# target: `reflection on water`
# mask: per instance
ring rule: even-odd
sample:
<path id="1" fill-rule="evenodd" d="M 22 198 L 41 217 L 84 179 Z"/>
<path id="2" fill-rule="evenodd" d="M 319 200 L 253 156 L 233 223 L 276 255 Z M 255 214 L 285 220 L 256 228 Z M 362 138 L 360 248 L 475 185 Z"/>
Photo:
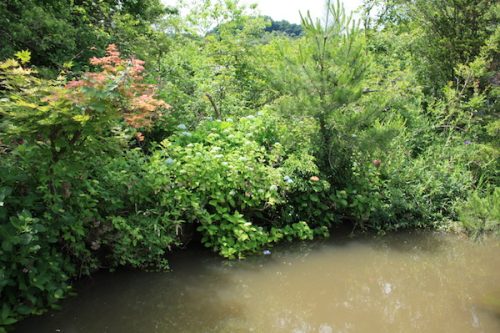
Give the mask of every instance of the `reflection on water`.
<path id="1" fill-rule="evenodd" d="M 321 242 L 274 247 L 272 255 L 231 262 L 222 260 L 201 249 L 192 249 L 177 254 L 171 259 L 172 273 L 151 273 L 129 272 L 103 273 L 81 282 L 77 288 L 78 296 L 64 301 L 61 310 L 22 322 L 17 327 L 17 332 L 59 332 L 78 333 L 101 332 L 197 332 L 301 332 L 333 333 L 338 332 L 500 332 L 500 314 L 497 307 L 490 305 L 500 299 L 500 242 L 497 238 L 475 243 L 450 235 L 430 233 L 407 233 L 383 237 L 339 238 Z"/>

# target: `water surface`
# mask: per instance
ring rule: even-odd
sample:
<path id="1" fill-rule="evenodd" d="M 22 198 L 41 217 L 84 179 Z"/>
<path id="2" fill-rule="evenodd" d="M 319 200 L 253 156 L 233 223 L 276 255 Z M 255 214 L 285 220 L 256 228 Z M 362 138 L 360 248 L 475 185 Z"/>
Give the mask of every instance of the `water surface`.
<path id="1" fill-rule="evenodd" d="M 112 333 L 165 332 L 181 333 L 220 332 L 304 333 L 365 332 L 500 332 L 500 240 L 492 239 L 477 243 L 447 234 L 414 232 L 380 237 L 334 237 L 330 240 L 304 244 L 295 243 L 274 248 L 271 255 L 251 258 L 243 261 L 225 261 L 202 249 L 190 249 L 174 254 L 171 260 L 172 273 L 150 273 L 127 271 L 99 274 L 79 282 L 76 288 L 78 295 L 63 302 L 61 310 L 26 320 L 16 327 L 16 332 L 58 332 L 79 333 L 108 332 Z"/>

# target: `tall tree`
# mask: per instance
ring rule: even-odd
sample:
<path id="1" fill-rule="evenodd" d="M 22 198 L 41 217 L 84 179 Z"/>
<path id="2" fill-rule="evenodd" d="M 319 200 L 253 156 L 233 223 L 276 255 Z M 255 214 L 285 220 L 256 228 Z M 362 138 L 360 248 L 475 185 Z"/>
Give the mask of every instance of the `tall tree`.
<path id="1" fill-rule="evenodd" d="M 294 45 L 289 45 L 287 50 L 283 50 L 289 64 L 281 74 L 282 80 L 281 88 L 286 95 L 293 96 L 293 102 L 288 105 L 289 110 L 296 109 L 300 114 L 313 117 L 319 125 L 320 140 L 317 155 L 321 169 L 331 177 L 339 178 L 337 173 L 342 169 L 339 165 L 344 163 L 342 156 L 348 158 L 348 154 L 338 152 L 347 147 L 339 130 L 339 122 L 346 105 L 355 101 L 361 96 L 362 92 L 361 84 L 367 68 L 366 56 L 363 36 L 359 27 L 353 19 L 351 15 L 347 15 L 343 6 L 338 0 L 335 5 L 328 1 L 326 20 L 313 19 L 309 12 L 301 18 L 306 37 L 299 41 L 298 52 L 293 53 Z"/>

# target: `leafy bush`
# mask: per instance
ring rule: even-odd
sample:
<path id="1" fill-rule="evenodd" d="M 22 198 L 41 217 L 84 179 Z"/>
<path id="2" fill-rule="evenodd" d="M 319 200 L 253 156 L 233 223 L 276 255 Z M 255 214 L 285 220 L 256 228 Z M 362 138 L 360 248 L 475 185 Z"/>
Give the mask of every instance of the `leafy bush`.
<path id="1" fill-rule="evenodd" d="M 500 187 L 495 187 L 495 188 L 481 195 L 480 191 L 474 191 L 465 203 L 459 206 L 459 213 L 460 221 L 466 232 L 476 238 L 486 233 L 492 233 L 500 234 L 500 208 L 499 204 L 500 200 Z"/>
<path id="2" fill-rule="evenodd" d="M 40 313 L 44 309 L 55 304 L 70 290 L 69 279 L 75 272 L 75 268 L 68 258 L 59 251 L 57 244 L 59 236 L 57 231 L 40 219 L 33 217 L 29 211 L 25 210 L 12 217 L 5 223 L 0 224 L 0 238 L 2 239 L 0 253 L 0 293 L 2 300 L 2 306 L 0 310 L 0 325 L 9 325 L 15 323 L 19 318 L 27 315 Z M 6 192 L 5 188 L 0 188 L 4 196 Z"/>
<path id="3" fill-rule="evenodd" d="M 316 229 L 320 234 L 327 235 L 328 231 L 332 224 L 338 221 L 334 204 L 334 202 L 331 198 L 331 186 L 328 181 L 319 178 L 320 172 L 313 156 L 302 153 L 296 153 L 290 155 L 283 164 L 284 179 L 288 186 L 288 191 L 286 194 L 286 203 L 282 205 L 281 212 L 280 223 L 285 225 L 293 221 L 298 220 L 308 221 L 310 225 Z"/>
<path id="4" fill-rule="evenodd" d="M 358 226 L 375 230 L 380 232 L 410 228 L 433 228 L 444 225 L 444 221 L 458 219 L 456 204 L 468 197 L 474 183 L 473 173 L 467 168 L 463 157 L 468 155 L 463 151 L 474 148 L 465 145 L 437 144 L 427 149 L 414 159 L 410 158 L 411 152 L 407 145 L 403 141 L 403 137 L 396 137 L 390 152 L 372 160 L 361 155 L 354 157 L 353 170 L 353 177 L 348 187 L 336 191 L 336 199 L 337 205 L 344 216 L 355 222 Z"/>
<path id="5" fill-rule="evenodd" d="M 99 265 L 112 268 L 123 265 L 144 269 L 159 270 L 169 268 L 165 256 L 166 252 L 179 243 L 176 226 L 171 221 L 166 213 L 159 209 L 154 189 L 148 178 L 148 158 L 138 149 L 132 149 L 122 154 L 111 157 L 102 157 L 101 161 L 89 169 L 92 175 L 85 191 L 81 191 L 80 199 L 88 194 L 95 200 L 94 204 L 86 207 L 94 207 L 92 215 L 88 222 L 89 228 L 86 232 L 86 245 L 91 248 L 94 256 L 99 258 Z"/>
<path id="6" fill-rule="evenodd" d="M 182 125 L 178 133 L 168 140 L 163 140 L 161 149 L 153 154 L 149 171 L 151 180 L 161 207 L 177 225 L 192 223 L 199 225 L 197 229 L 202 235 L 202 242 L 227 258 L 243 257 L 247 253 L 258 251 L 265 245 L 286 238 L 310 239 L 313 234 L 308 224 L 300 219 L 304 215 L 297 214 L 284 225 L 279 219 L 278 208 L 285 203 L 286 194 L 292 190 L 284 171 L 287 157 L 282 145 L 276 141 L 276 129 L 268 126 L 268 117 L 262 115 L 245 117 L 237 121 L 204 121 L 192 132 L 187 131 Z"/>

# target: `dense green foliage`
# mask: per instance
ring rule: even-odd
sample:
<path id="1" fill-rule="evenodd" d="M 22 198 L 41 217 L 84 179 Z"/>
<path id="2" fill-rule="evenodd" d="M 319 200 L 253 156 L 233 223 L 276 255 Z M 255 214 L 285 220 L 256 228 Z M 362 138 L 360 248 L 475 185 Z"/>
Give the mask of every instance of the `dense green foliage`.
<path id="1" fill-rule="evenodd" d="M 499 122 L 498 115 L 500 30 L 496 24 L 500 7 L 493 1 L 432 1 L 366 0 L 363 7 L 364 19 L 359 25 L 337 4 L 329 4 L 325 21 L 303 14 L 300 29 L 285 22 L 272 22 L 233 1 L 191 1 L 186 17 L 154 0 L 144 1 L 13 1 L 0 6 L 0 212 L 0 331 L 27 315 L 40 313 L 68 294 L 72 280 L 101 268 L 114 269 L 123 265 L 150 270 L 168 269 L 167 253 L 196 239 L 226 258 L 245 258 L 284 240 L 303 240 L 327 236 L 336 223 L 350 223 L 356 229 L 383 232 L 408 228 L 457 230 L 478 237 L 486 232 L 500 233 L 498 176 Z"/>
<path id="2" fill-rule="evenodd" d="M 143 1 L 129 0 L 120 1 L 110 0 L 91 1 L 87 0 L 66 1 L 62 0 L 10 0 L 0 2 L 0 59 L 12 57 L 15 52 L 22 50 L 28 50 L 32 53 L 33 64 L 42 66 L 46 69 L 61 69 L 65 63 L 72 62 L 77 68 L 86 67 L 86 60 L 95 55 L 96 51 L 103 50 L 110 43 L 118 43 L 122 51 L 128 54 L 136 54 L 142 57 L 153 57 L 167 47 L 165 43 L 165 38 L 151 24 L 157 24 L 164 14 L 173 10 L 162 7 L 161 0 L 147 0 Z"/>

